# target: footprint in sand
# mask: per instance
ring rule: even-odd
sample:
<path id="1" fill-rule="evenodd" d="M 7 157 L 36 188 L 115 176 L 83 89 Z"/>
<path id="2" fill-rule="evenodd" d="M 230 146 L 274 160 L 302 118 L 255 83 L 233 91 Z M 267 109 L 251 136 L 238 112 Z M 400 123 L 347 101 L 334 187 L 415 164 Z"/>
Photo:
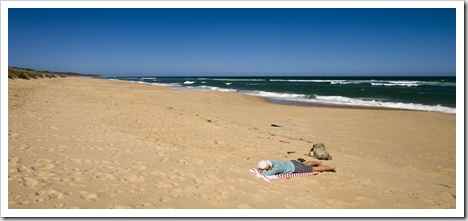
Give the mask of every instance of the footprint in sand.
<path id="1" fill-rule="evenodd" d="M 148 167 L 145 166 L 146 163 L 139 161 L 135 162 L 133 162 L 131 166 L 130 165 L 129 169 L 144 170 Z"/>
<path id="2" fill-rule="evenodd" d="M 23 166 L 19 166 L 18 168 L 17 166 L 17 171 L 21 173 L 27 173 L 31 172 L 31 169 L 27 168 L 29 167 Z"/>
<path id="3" fill-rule="evenodd" d="M 236 179 L 230 178 L 231 181 L 228 182 L 239 183 L 240 183 L 252 185 L 256 185 L 257 183 L 258 182 L 254 182 L 254 181 L 243 178 L 238 178 Z"/>
<path id="4" fill-rule="evenodd" d="M 185 165 L 189 163 L 188 161 L 184 159 L 181 159 L 176 162 L 180 163 L 178 164 Z"/>
<path id="5" fill-rule="evenodd" d="M 125 181 L 132 182 L 142 182 L 146 180 L 145 177 L 136 175 L 130 175 L 128 176 L 127 176 L 123 178 Z"/>
<path id="6" fill-rule="evenodd" d="M 156 188 L 161 189 L 170 189 L 175 188 L 172 185 L 166 182 L 162 181 L 156 181 L 154 185 Z"/>
<path id="7" fill-rule="evenodd" d="M 73 169 L 69 169 L 73 171 L 74 172 L 69 172 L 68 175 L 74 177 L 78 176 L 83 175 L 83 172 L 78 171 L 81 169 L 77 168 L 71 168 Z"/>
<path id="8" fill-rule="evenodd" d="M 59 203 L 57 204 L 56 204 L 51 205 L 55 208 L 63 208 L 64 207 L 64 203 Z"/>
<path id="9" fill-rule="evenodd" d="M 40 159 L 35 161 L 36 162 L 31 168 L 34 170 L 47 170 L 51 169 L 55 167 L 55 165 L 52 160 L 44 159 Z"/>
<path id="10" fill-rule="evenodd" d="M 95 177 L 99 179 L 110 180 L 114 180 L 117 178 L 114 175 L 110 174 L 97 173 Z"/>
<path id="11" fill-rule="evenodd" d="M 303 199 L 299 199 L 295 196 L 284 197 L 285 207 L 289 209 L 290 208 L 297 208 L 301 205 L 314 205 L 314 202 L 309 200 Z M 288 207 L 288 206 L 292 206 L 293 207 Z"/>
<path id="12" fill-rule="evenodd" d="M 205 161 L 202 159 L 191 159 L 190 157 L 186 156 L 184 156 L 183 159 L 178 160 L 178 163 L 184 165 L 194 164 L 199 165 L 203 165 Z"/>
<path id="13" fill-rule="evenodd" d="M 77 182 L 82 182 L 86 181 L 86 178 L 82 177 L 75 177 L 71 178 L 72 181 Z"/>
<path id="14" fill-rule="evenodd" d="M 185 177 L 181 176 L 171 176 L 168 178 L 172 181 L 181 182 L 181 181 L 185 181 L 187 179 Z"/>
<path id="15" fill-rule="evenodd" d="M 106 165 L 101 168 L 105 169 L 114 169 L 115 167 L 110 165 Z"/>
<path id="16" fill-rule="evenodd" d="M 132 209 L 132 206 L 122 205 L 114 205 L 109 208 L 113 209 Z"/>
<path id="17" fill-rule="evenodd" d="M 99 197 L 95 194 L 93 194 L 89 193 L 91 194 L 86 194 L 81 196 L 81 198 L 82 198 L 88 201 L 96 201 L 98 198 Z"/>
<path id="18" fill-rule="evenodd" d="M 251 206 L 253 205 L 247 204 L 241 204 L 236 207 L 239 209 L 253 209 L 256 207 Z"/>
<path id="19" fill-rule="evenodd" d="M 222 180 L 213 175 L 210 174 L 204 177 L 198 177 L 193 179 L 193 182 L 196 184 L 200 184 L 211 185 L 218 184 L 223 182 Z"/>
<path id="20" fill-rule="evenodd" d="M 9 136 L 9 137 L 14 138 L 18 137 L 22 137 L 22 134 L 13 132 L 14 133 L 10 133 Z"/>
<path id="21" fill-rule="evenodd" d="M 92 193 L 88 193 L 87 191 L 81 190 L 83 191 L 78 191 L 78 196 L 79 194 L 81 198 L 86 200 L 89 201 L 95 201 L 99 198 L 98 197 L 97 195 Z"/>
<path id="22" fill-rule="evenodd" d="M 10 157 L 12 158 L 8 158 L 8 165 L 11 166 L 16 166 L 19 161 L 20 163 L 20 157 Z"/>
<path id="23" fill-rule="evenodd" d="M 170 160 L 171 159 L 167 156 L 162 157 L 160 158 L 160 162 L 166 162 Z"/>
<path id="24" fill-rule="evenodd" d="M 22 182 L 24 186 L 29 187 L 34 187 L 40 182 L 35 179 L 30 177 L 22 177 Z"/>
<path id="25" fill-rule="evenodd" d="M 176 188 L 169 191 L 170 195 L 174 197 L 191 197 L 195 195 L 196 195 L 196 188 L 194 187 L 188 187 L 190 188 L 178 189 Z"/>
<path id="26" fill-rule="evenodd" d="M 26 201 L 22 201 L 17 204 L 21 205 L 26 205 L 30 204 L 30 201 L 28 200 L 24 200 Z"/>
<path id="27" fill-rule="evenodd" d="M 206 162 L 202 159 L 195 159 L 194 158 L 193 163 L 198 165 L 202 165 Z"/>
<path id="28" fill-rule="evenodd" d="M 172 198 L 168 196 L 162 196 L 159 200 L 159 201 L 164 203 L 170 201 Z"/>
<path id="29" fill-rule="evenodd" d="M 43 180 L 48 180 L 58 178 L 56 174 L 51 172 L 42 171 L 38 171 L 36 172 L 35 173 L 35 174 L 37 177 L 42 179 Z"/>
<path id="30" fill-rule="evenodd" d="M 161 162 L 169 161 L 170 160 L 168 155 L 161 153 L 156 153 L 157 157 L 160 161 Z"/>
<path id="31" fill-rule="evenodd" d="M 62 199 L 64 198 L 64 194 L 54 189 L 48 189 L 50 190 L 39 191 L 41 192 L 36 192 L 36 196 L 37 195 L 44 198 L 42 199 Z"/>
<path id="32" fill-rule="evenodd" d="M 155 208 L 155 206 L 153 204 L 149 203 L 142 203 L 140 206 L 143 208 Z"/>
<path id="33" fill-rule="evenodd" d="M 159 171 L 156 171 L 148 173 L 151 175 L 158 176 L 159 178 L 164 177 L 167 175 L 165 172 Z"/>
<path id="34" fill-rule="evenodd" d="M 79 163 L 80 165 L 83 161 L 83 159 L 71 158 L 69 158 L 70 161 L 74 163 Z"/>
<path id="35" fill-rule="evenodd" d="M 204 174 L 217 173 L 220 171 L 218 167 L 209 167 L 204 173 Z"/>

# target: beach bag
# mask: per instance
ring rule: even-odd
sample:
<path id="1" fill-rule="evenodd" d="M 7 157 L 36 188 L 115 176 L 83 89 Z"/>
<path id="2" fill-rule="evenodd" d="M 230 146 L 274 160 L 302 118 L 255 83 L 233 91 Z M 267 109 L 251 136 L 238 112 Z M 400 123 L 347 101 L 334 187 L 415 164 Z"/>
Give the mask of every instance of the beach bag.
<path id="1" fill-rule="evenodd" d="M 312 148 L 311 148 L 309 152 L 309 156 L 313 157 L 320 160 L 331 160 L 332 158 L 332 157 L 328 152 L 324 144 L 322 143 L 318 143 L 314 144 Z"/>

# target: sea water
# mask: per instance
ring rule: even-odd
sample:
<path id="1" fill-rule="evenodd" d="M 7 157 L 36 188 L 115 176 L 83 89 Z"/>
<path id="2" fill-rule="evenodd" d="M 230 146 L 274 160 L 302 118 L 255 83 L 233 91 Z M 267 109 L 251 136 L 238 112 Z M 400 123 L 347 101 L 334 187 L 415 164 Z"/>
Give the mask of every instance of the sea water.
<path id="1" fill-rule="evenodd" d="M 186 90 L 202 90 L 211 91 L 234 92 L 264 97 L 274 101 L 280 101 L 291 104 L 295 103 L 323 105 L 331 105 L 373 107 L 377 107 L 439 112 L 456 114 L 456 77 L 450 77 L 149 77 L 145 77 L 119 77 L 110 79 L 164 86 Z"/>

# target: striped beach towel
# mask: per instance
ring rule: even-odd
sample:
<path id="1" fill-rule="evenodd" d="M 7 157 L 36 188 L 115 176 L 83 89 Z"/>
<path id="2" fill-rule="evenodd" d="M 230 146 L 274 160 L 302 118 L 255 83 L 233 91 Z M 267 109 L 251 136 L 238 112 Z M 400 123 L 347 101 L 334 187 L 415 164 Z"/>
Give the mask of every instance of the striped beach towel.
<path id="1" fill-rule="evenodd" d="M 283 179 L 288 179 L 296 177 L 301 177 L 315 175 L 319 174 L 321 172 L 311 172 L 299 173 L 283 174 L 279 174 L 275 175 L 267 176 L 260 174 L 258 170 L 255 168 L 253 168 L 249 170 L 249 171 L 256 174 L 256 176 L 263 179 L 268 182 L 272 181 L 270 180 Z"/>

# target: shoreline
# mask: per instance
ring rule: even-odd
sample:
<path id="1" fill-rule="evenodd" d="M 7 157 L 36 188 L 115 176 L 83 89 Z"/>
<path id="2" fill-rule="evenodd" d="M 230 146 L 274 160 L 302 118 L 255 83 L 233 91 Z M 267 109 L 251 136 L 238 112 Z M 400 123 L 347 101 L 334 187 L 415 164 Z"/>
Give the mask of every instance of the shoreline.
<path id="1" fill-rule="evenodd" d="M 266 97 L 252 94 L 244 93 L 237 91 L 219 91 L 215 90 L 193 89 L 189 89 L 182 86 L 174 87 L 169 85 L 159 84 L 156 85 L 151 83 L 145 82 L 131 81 L 116 79 L 105 78 L 103 79 L 125 82 L 140 84 L 144 84 L 154 86 L 166 87 L 177 90 L 188 91 L 201 91 L 224 92 L 236 93 L 240 94 L 253 96 L 263 98 L 267 100 L 272 103 L 285 105 L 309 107 L 326 108 L 364 109 L 389 110 L 405 110 L 412 111 L 433 112 L 447 114 L 456 114 L 456 112 L 453 113 L 440 110 L 427 110 L 421 109 L 401 108 L 395 107 L 373 106 L 363 105 L 351 104 L 353 105 L 343 104 L 323 103 L 302 101 L 290 100 L 281 99 L 277 98 Z M 430 106 L 431 105 L 420 104 L 416 105 Z M 442 107 L 450 109 L 455 107 Z"/>
<path id="2" fill-rule="evenodd" d="M 456 115 L 423 111 L 347 108 L 315 108 L 276 104 L 265 98 L 237 93 L 179 90 L 166 87 L 103 79 L 67 77 L 63 78 L 28 80 L 16 79 L 8 81 L 8 131 L 8 209 L 45 209 L 64 208 L 87 209 L 120 209 L 332 209 L 456 209 L 456 152 L 455 137 Z M 338 173 L 322 173 L 315 176 L 265 182 L 249 172 L 262 159 L 274 158 L 283 161 L 300 158 L 315 160 L 306 155 L 313 144 L 323 142 L 334 159 L 323 163 L 337 167 Z"/>
<path id="3" fill-rule="evenodd" d="M 350 105 L 328 104 L 312 103 L 310 102 L 292 101 L 278 99 L 274 99 L 266 98 L 268 100 L 273 103 L 278 104 L 288 105 L 295 106 L 299 106 L 315 108 L 336 108 L 340 109 L 341 108 L 346 109 L 350 109 L 371 110 L 392 110 L 396 111 L 400 110 L 409 111 L 414 111 L 431 112 L 429 111 L 418 110 L 406 109 L 398 108 L 380 107 L 366 106 Z M 450 114 L 448 113 L 442 113 L 445 114 Z"/>

